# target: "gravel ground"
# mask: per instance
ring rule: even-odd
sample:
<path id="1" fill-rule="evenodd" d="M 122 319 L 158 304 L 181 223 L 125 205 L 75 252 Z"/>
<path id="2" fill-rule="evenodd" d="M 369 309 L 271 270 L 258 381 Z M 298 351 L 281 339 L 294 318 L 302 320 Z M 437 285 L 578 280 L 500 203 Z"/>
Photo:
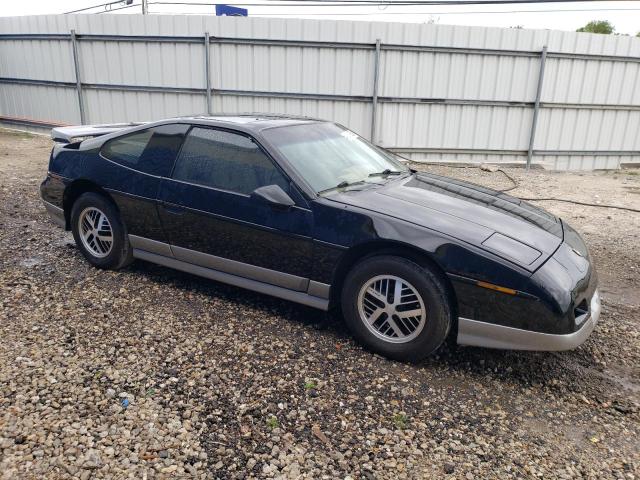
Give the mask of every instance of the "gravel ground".
<path id="1" fill-rule="evenodd" d="M 524 353 L 445 347 L 419 366 L 393 362 L 361 350 L 338 320 L 319 330 L 323 316 L 313 310 L 142 262 L 119 272 L 98 271 L 82 259 L 71 238 L 49 222 L 38 197 L 38 186 L 45 174 L 51 144 L 49 139 L 1 131 L 0 140 L 0 478 L 433 478 L 640 478 L 640 247 L 640 214 L 554 202 L 539 203 L 581 230 L 595 257 L 603 293 L 603 316 L 591 339 L 575 351 L 560 353 Z M 549 196 L 640 207 L 640 172 L 553 173 L 512 169 L 508 171 L 522 186 L 511 193 L 527 197 Z M 499 188 L 511 186 L 501 172 L 423 166 L 419 167 Z"/>

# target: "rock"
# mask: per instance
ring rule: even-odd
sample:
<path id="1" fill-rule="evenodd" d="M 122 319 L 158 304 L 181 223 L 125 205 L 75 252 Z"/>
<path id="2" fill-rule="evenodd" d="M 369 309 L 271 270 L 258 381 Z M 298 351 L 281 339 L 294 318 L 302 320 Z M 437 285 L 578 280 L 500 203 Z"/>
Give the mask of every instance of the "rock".
<path id="1" fill-rule="evenodd" d="M 325 445 L 329 446 L 330 445 L 330 441 L 328 438 L 321 429 L 319 425 L 315 424 L 314 424 L 311 429 L 312 434 L 317 438 L 322 441 Z"/>

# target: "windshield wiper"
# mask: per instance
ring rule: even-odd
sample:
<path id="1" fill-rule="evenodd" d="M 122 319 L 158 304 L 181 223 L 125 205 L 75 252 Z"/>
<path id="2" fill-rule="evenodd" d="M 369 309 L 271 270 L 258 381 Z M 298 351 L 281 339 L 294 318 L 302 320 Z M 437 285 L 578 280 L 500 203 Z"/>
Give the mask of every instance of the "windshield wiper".
<path id="1" fill-rule="evenodd" d="M 357 185 L 370 183 L 365 180 L 361 180 L 352 182 L 345 181 L 341 182 L 335 186 L 319 191 L 318 194 L 322 194 L 334 190 L 341 189 Z M 385 177 L 391 175 L 400 175 L 408 172 L 406 171 L 397 171 L 386 169 L 381 172 L 375 172 L 368 175 L 368 177 L 384 176 Z"/>
<path id="2" fill-rule="evenodd" d="M 395 175 L 399 175 L 406 172 L 400 171 L 393 171 L 389 169 L 385 169 L 384 171 L 380 172 L 376 172 L 369 174 L 369 177 L 382 176 Z"/>
<path id="3" fill-rule="evenodd" d="M 325 189 L 318 192 L 316 193 L 321 194 L 322 194 L 333 190 L 346 188 L 352 186 L 360 184 L 367 183 L 363 180 L 353 182 L 349 182 L 345 180 L 336 185 L 336 186 Z"/>

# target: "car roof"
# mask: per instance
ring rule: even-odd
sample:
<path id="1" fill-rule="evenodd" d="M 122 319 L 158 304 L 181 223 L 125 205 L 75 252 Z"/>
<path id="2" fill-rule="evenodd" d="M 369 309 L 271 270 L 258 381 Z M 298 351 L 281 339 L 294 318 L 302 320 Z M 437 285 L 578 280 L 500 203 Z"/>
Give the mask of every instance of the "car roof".
<path id="1" fill-rule="evenodd" d="M 182 120 L 190 121 L 190 122 L 220 126 L 222 124 L 228 124 L 229 126 L 240 127 L 245 130 L 259 131 L 269 128 L 303 124 L 308 124 L 322 122 L 326 121 L 309 117 L 281 114 L 248 113 L 246 114 L 231 114 L 197 115 L 181 117 Z"/>
<path id="2" fill-rule="evenodd" d="M 64 133 L 58 137 L 69 142 L 73 137 L 90 136 L 81 143 L 87 148 L 94 148 L 112 139 L 138 131 L 169 124 L 182 123 L 200 125 L 237 130 L 252 135 L 266 129 L 297 125 L 320 123 L 333 123 L 328 121 L 315 118 L 285 114 L 257 113 L 239 113 L 241 114 L 189 115 L 170 118 L 149 122 L 143 122 L 127 124 L 94 125 L 58 128 L 53 129 L 52 136 L 55 140 L 57 134 Z M 99 129 L 100 133 L 95 134 Z M 81 133 L 76 134 L 76 130 Z"/>

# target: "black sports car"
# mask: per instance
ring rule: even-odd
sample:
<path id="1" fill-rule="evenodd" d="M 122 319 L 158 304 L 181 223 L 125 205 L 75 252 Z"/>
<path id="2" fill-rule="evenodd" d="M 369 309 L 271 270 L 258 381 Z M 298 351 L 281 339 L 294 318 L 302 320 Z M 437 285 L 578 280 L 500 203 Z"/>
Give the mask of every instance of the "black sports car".
<path id="1" fill-rule="evenodd" d="M 141 259 L 321 309 L 339 308 L 355 337 L 372 350 L 397 359 L 417 361 L 437 349 L 450 333 L 459 344 L 522 350 L 566 350 L 582 344 L 592 331 L 600 315 L 597 277 L 583 240 L 571 227 L 548 212 L 506 194 L 450 178 L 413 171 L 388 152 L 373 145 L 347 129 L 330 122 L 272 115 L 240 115 L 178 118 L 143 124 L 57 128 L 51 133 L 58 142 L 51 154 L 48 174 L 41 186 L 41 195 L 53 220 L 72 233 L 79 248 L 89 262 L 98 268 L 117 269 Z"/>

